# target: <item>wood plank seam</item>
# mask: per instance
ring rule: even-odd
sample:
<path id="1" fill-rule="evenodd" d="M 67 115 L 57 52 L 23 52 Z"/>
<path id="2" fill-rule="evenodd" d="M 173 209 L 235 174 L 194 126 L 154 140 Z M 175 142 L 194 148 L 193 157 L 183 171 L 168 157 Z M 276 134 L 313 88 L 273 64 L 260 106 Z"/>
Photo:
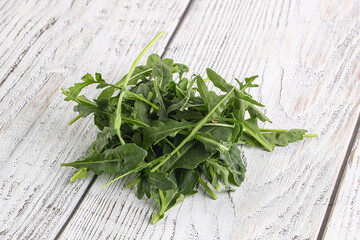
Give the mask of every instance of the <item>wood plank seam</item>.
<path id="1" fill-rule="evenodd" d="M 64 223 L 63 224 L 58 232 L 55 237 L 54 240 L 59 239 L 63 232 L 66 228 L 68 225 L 68 224 L 76 212 L 86 196 L 89 191 L 93 185 L 97 178 L 97 175 L 94 175 L 89 184 L 81 196 L 79 200 Z"/>
<path id="2" fill-rule="evenodd" d="M 173 41 L 173 40 L 177 34 L 177 33 L 181 26 L 187 14 L 188 13 L 191 6 L 193 2 L 193 0 L 190 0 L 187 5 L 184 11 L 179 20 L 178 24 L 177 24 L 173 33 L 170 37 L 169 40 L 165 46 L 163 53 L 161 54 L 161 58 L 163 58 L 167 52 L 167 51 L 169 47 Z"/>
<path id="3" fill-rule="evenodd" d="M 317 239 L 320 240 L 324 238 L 329 220 L 333 210 L 333 206 L 336 199 L 337 198 L 341 183 L 345 175 L 344 176 L 345 171 L 350 155 L 355 143 L 356 137 L 359 131 L 360 127 L 360 115 L 359 115 L 351 138 L 348 146 L 347 151 L 340 169 L 330 198 L 329 203 L 322 222 L 321 227 L 319 231 Z"/>
<path id="4" fill-rule="evenodd" d="M 59 239 L 71 220 L 74 215 L 79 208 L 89 191 L 92 187 L 97 178 L 97 175 L 94 175 L 94 176 L 82 195 L 81 197 L 68 217 L 61 227 L 59 231 L 56 235 L 54 239 L 55 240 Z M 163 58 L 177 33 L 180 28 L 182 23 L 186 16 L 194 0 L 190 0 L 180 18 L 174 30 L 165 46 L 163 51 L 161 55 L 161 58 Z"/>

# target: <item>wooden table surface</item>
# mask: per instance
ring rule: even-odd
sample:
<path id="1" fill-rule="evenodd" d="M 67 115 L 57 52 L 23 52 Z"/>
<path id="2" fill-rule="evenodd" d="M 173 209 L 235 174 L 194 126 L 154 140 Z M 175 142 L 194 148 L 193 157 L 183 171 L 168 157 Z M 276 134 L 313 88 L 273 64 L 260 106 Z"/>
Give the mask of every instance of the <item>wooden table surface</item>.
<path id="1" fill-rule="evenodd" d="M 135 0 L 74 0 L 70 1 L 50 0 L 0 0 L 0 239 L 246 239 L 360 239 L 360 134 L 359 130 L 360 95 L 360 0 L 271 0 L 267 1 L 235 0 L 210 1 L 206 0 Z M 155 225 L 150 225 L 150 217 L 156 206 L 154 201 L 138 200 L 134 190 L 123 187 L 133 179 L 126 178 L 104 189 L 99 188 L 115 177 L 107 175 L 70 182 L 74 169 L 60 167 L 60 163 L 73 161 L 80 157 L 93 140 L 97 131 L 89 117 L 69 127 L 66 123 L 75 116 L 72 110 L 74 105 L 64 101 L 60 88 L 72 86 L 86 73 L 100 72 L 107 81 L 116 82 L 128 71 L 133 60 L 150 40 L 163 29 L 166 33 L 150 51 L 189 65 L 191 73 L 205 74 L 206 67 L 211 67 L 228 80 L 259 74 L 261 87 L 250 92 L 266 106 L 266 113 L 274 123 L 263 126 L 274 128 L 305 128 L 320 135 L 318 138 L 292 144 L 285 148 L 278 148 L 272 153 L 257 149 L 242 148 L 248 164 L 246 180 L 236 192 L 218 194 L 219 199 L 215 202 L 199 187 L 199 194 L 185 198 L 184 202 L 170 210 L 164 219 Z"/>

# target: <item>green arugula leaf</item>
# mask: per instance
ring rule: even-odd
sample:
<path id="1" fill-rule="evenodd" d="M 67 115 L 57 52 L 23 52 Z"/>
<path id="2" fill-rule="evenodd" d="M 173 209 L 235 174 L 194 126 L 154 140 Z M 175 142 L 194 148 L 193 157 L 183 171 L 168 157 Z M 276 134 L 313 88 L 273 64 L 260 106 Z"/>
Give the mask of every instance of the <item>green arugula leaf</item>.
<path id="1" fill-rule="evenodd" d="M 176 183 L 170 179 L 168 177 L 166 173 L 162 172 L 151 172 L 149 175 L 149 180 L 153 185 L 159 189 L 166 191 L 166 190 L 170 190 L 176 188 Z"/>
<path id="2" fill-rule="evenodd" d="M 110 129 L 107 127 L 105 127 L 102 131 L 97 134 L 96 139 L 90 146 L 87 150 L 86 152 L 86 156 L 89 157 L 95 153 L 93 152 L 102 152 L 104 148 L 108 145 L 109 145 L 109 148 L 112 144 L 112 137 Z"/>
<path id="3" fill-rule="evenodd" d="M 173 155 L 162 167 L 162 171 L 166 172 L 170 172 L 175 169 L 177 168 L 188 169 L 194 169 L 202 162 L 209 158 L 212 154 L 206 151 L 204 144 L 201 143 L 197 141 L 190 141 L 192 142 L 187 142 L 179 151 L 179 155 Z"/>
<path id="4" fill-rule="evenodd" d="M 158 83 L 160 90 L 164 91 L 167 86 L 169 85 L 172 78 L 171 68 L 169 66 L 162 62 L 159 63 L 153 67 L 152 74 L 152 75 Z"/>
<path id="5" fill-rule="evenodd" d="M 255 105 L 262 107 L 263 107 L 265 106 L 255 100 L 250 96 L 246 94 L 244 94 L 241 90 L 240 92 L 237 88 L 235 92 L 237 93 L 236 96 L 240 99 L 247 101 L 247 102 L 252 104 Z"/>
<path id="6" fill-rule="evenodd" d="M 75 173 L 71 179 L 69 180 L 72 182 L 76 181 L 77 179 L 89 177 L 88 176 L 89 169 L 85 167 L 82 168 L 75 172 Z"/>
<path id="7" fill-rule="evenodd" d="M 167 110 L 167 115 L 171 112 L 175 110 L 184 111 L 185 107 L 186 108 L 191 96 L 191 94 L 193 90 L 193 88 L 192 88 L 196 80 L 196 78 L 195 78 L 190 81 L 189 86 L 187 89 L 186 94 L 183 99 L 179 102 L 175 104 L 172 104 Z"/>
<path id="8" fill-rule="evenodd" d="M 202 119 L 203 115 L 202 113 L 197 111 L 188 110 L 186 111 L 181 111 L 183 112 L 177 111 L 175 115 L 171 115 L 171 119 L 172 118 L 178 121 L 182 120 L 197 121 L 201 119 Z"/>
<path id="9" fill-rule="evenodd" d="M 252 84 L 253 81 L 257 79 L 255 78 L 258 78 L 258 75 L 254 75 L 256 76 L 253 76 L 249 78 L 245 78 L 245 84 L 240 83 L 238 79 L 235 79 L 239 82 L 240 90 L 243 91 L 247 88 L 252 87 L 258 87 L 260 86 L 256 84 Z"/>
<path id="10" fill-rule="evenodd" d="M 147 66 L 150 68 L 153 68 L 154 67 L 159 63 L 161 62 L 161 59 L 159 55 L 157 54 L 152 54 L 150 55 L 149 56 L 147 60 L 146 65 Z"/>
<path id="11" fill-rule="evenodd" d="M 235 87 L 230 84 L 229 84 L 219 75 L 216 72 L 209 68 L 207 68 L 206 71 L 209 79 L 213 82 L 214 86 L 215 86 L 221 90 L 225 92 L 228 92 L 232 90 Z"/>
<path id="12" fill-rule="evenodd" d="M 230 181 L 237 186 L 240 186 L 243 181 L 244 182 L 246 169 L 244 163 L 242 162 L 240 149 L 239 151 L 237 144 L 233 144 L 230 148 L 228 152 L 224 152 L 222 157 L 225 162 L 229 167 L 230 173 Z"/>
<path id="13" fill-rule="evenodd" d="M 212 153 L 216 151 L 228 151 L 229 149 L 228 143 L 225 143 L 219 139 L 216 138 L 211 135 L 210 133 L 206 132 L 199 132 L 194 135 L 194 139 L 195 139 L 203 143 L 206 151 Z M 181 133 L 188 134 L 188 133 L 180 131 L 179 133 Z"/>
<path id="14" fill-rule="evenodd" d="M 97 83 L 91 75 L 91 74 L 88 73 L 82 77 L 81 80 L 84 82 L 80 83 L 75 83 L 74 86 L 69 88 L 69 94 L 65 99 L 65 101 L 75 100 L 76 98 L 84 87 L 85 87 L 92 84 Z"/>
<path id="15" fill-rule="evenodd" d="M 221 99 L 215 92 L 211 91 L 208 90 L 208 88 L 202 78 L 200 76 L 198 77 L 197 78 L 197 84 L 200 95 L 204 101 L 205 106 L 207 107 L 208 111 L 211 111 Z M 214 117 L 217 115 L 220 116 L 221 112 L 219 111 L 217 113 Z"/>
<path id="16" fill-rule="evenodd" d="M 138 184 L 137 185 L 137 195 L 138 199 L 142 199 L 143 196 L 146 195 L 148 199 L 149 198 L 151 197 L 151 184 L 149 178 L 144 175 L 142 175 Z"/>
<path id="17" fill-rule="evenodd" d="M 146 128 L 144 130 L 144 136 L 143 147 L 144 149 L 148 149 L 152 144 L 161 140 L 169 136 L 174 137 L 180 130 L 189 128 L 194 126 L 194 124 L 190 122 L 184 120 L 180 122 L 173 120 L 169 119 L 165 119 L 162 121 L 154 121 L 152 127 Z"/>
<path id="18" fill-rule="evenodd" d="M 134 169 L 144 160 L 147 153 L 145 150 L 133 143 L 129 143 L 124 145 L 121 145 L 113 149 L 106 150 L 102 153 L 95 151 L 92 156 L 81 160 L 70 163 L 62 163 L 61 166 L 69 166 L 77 168 L 83 168 L 85 167 L 92 171 L 96 174 L 99 175 L 104 172 L 110 174 L 122 174 Z"/>
<path id="19" fill-rule="evenodd" d="M 237 97 L 234 101 L 234 107 L 233 114 L 234 118 L 236 121 L 234 130 L 232 136 L 232 142 L 237 143 L 242 134 L 243 130 L 243 126 L 245 115 L 245 110 L 246 112 L 244 101 L 238 98 Z"/>
<path id="20" fill-rule="evenodd" d="M 163 97 L 160 90 L 158 81 L 155 77 L 154 85 L 154 89 L 153 90 L 155 94 L 154 101 L 154 103 L 158 106 L 159 106 L 158 116 L 162 119 L 167 117 L 166 112 L 166 107 L 164 103 Z"/>
<path id="21" fill-rule="evenodd" d="M 229 170 L 229 166 L 224 166 L 224 164 L 219 160 L 214 159 L 210 159 L 206 161 L 206 164 L 209 168 L 212 167 L 215 174 L 214 175 L 219 177 L 217 177 L 212 179 L 211 182 L 213 187 L 216 188 L 216 184 L 218 183 L 218 179 L 221 178 L 221 179 L 224 184 L 226 189 L 229 189 L 230 187 L 230 174 L 231 170 Z M 231 177 L 234 178 L 234 176 Z"/>
<path id="22" fill-rule="evenodd" d="M 251 105 L 245 103 L 246 108 L 249 113 L 252 119 L 253 118 L 257 118 L 263 122 L 267 121 L 271 123 L 272 123 L 270 119 L 266 116 L 258 109 L 255 106 Z"/>
<path id="23" fill-rule="evenodd" d="M 282 147 L 286 146 L 290 143 L 302 140 L 304 139 L 304 134 L 308 131 L 304 129 L 292 129 L 285 132 L 263 132 L 261 133 L 266 140 L 272 144 L 278 146 L 282 146 Z"/>
<path id="24" fill-rule="evenodd" d="M 101 74 L 99 73 L 95 73 L 95 78 L 97 82 L 98 83 L 99 83 L 97 87 L 95 88 L 103 88 L 108 86 L 110 85 L 106 83 L 104 79 L 103 79 Z"/>
<path id="25" fill-rule="evenodd" d="M 180 63 L 175 63 L 174 66 L 176 69 L 175 73 L 176 72 L 180 73 L 179 74 L 180 79 L 182 79 L 183 74 L 187 72 L 189 72 L 189 70 L 188 66 L 185 65 Z"/>
<path id="26" fill-rule="evenodd" d="M 150 125 L 152 122 L 150 117 L 149 114 L 150 109 L 147 106 L 144 102 L 139 101 L 135 101 L 134 106 L 134 110 L 136 114 L 137 119 L 138 119 L 144 123 L 148 125 Z"/>
<path id="27" fill-rule="evenodd" d="M 194 190 L 195 185 L 198 183 L 199 174 L 191 170 L 181 169 L 177 169 L 179 170 L 175 170 L 171 176 L 175 181 L 177 185 L 176 189 L 165 191 L 159 190 L 159 195 L 151 191 L 151 196 L 158 202 L 159 206 L 159 212 L 157 213 L 154 212 L 152 222 L 154 224 L 156 223 L 164 217 L 165 212 L 184 200 L 184 196 L 189 195 L 195 194 L 197 191 Z"/>
<path id="28" fill-rule="evenodd" d="M 261 133 L 259 128 L 257 124 L 257 119 L 255 118 L 251 118 L 249 119 L 244 121 L 244 130 L 255 139 L 265 148 L 269 151 L 272 152 L 274 148 L 274 144 L 272 144 L 265 139 Z"/>

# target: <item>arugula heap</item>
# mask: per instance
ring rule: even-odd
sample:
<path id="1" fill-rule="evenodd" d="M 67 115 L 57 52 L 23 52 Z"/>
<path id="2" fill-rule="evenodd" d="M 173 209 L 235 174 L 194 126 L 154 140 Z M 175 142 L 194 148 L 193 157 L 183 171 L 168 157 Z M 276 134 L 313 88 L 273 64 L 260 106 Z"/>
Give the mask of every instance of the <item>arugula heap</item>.
<path id="1" fill-rule="evenodd" d="M 241 158 L 239 144 L 262 147 L 271 152 L 275 146 L 284 146 L 307 137 L 315 137 L 315 134 L 305 134 L 308 130 L 300 129 L 285 130 L 277 129 L 260 129 L 257 122 L 271 122 L 257 107 L 265 107 L 245 91 L 249 88 L 259 87 L 252 82 L 259 76 L 247 77 L 243 83 L 236 79 L 238 87 L 229 84 L 213 70 L 207 69 L 207 80 L 198 75 L 193 75 L 188 79 L 184 74 L 190 70 L 185 64 L 174 63 L 173 59 L 167 58 L 162 59 L 156 54 L 149 55 L 145 65 L 137 66 L 141 58 L 150 47 L 163 33 L 159 33 L 141 53 L 132 66 L 129 73 L 115 84 L 107 83 L 98 72 L 94 77 L 88 73 L 84 76 L 81 83 L 77 83 L 68 90 L 62 89 L 67 101 L 76 101 L 75 111 L 79 113 L 69 124 L 73 123 L 79 119 L 93 114 L 95 124 L 100 130 L 95 140 L 87 150 L 85 156 L 72 163 L 64 163 L 60 165 L 74 167 L 78 169 L 70 181 L 85 177 L 91 170 L 97 175 L 104 173 L 121 175 L 103 187 L 132 173 L 136 175 L 136 180 L 126 187 L 137 185 L 137 196 L 140 200 L 145 194 L 147 198 L 153 197 L 159 203 L 159 211 L 153 214 L 152 223 L 158 222 L 170 208 L 182 201 L 185 196 L 197 193 L 196 187 L 199 182 L 214 200 L 217 197 L 205 181 L 209 182 L 214 189 L 221 191 L 219 182 L 223 182 L 223 189 L 232 190 L 231 185 L 240 186 L 245 177 L 246 168 Z M 91 101 L 83 95 L 79 95 L 82 89 L 95 83 L 97 89 L 103 89 L 97 99 Z M 224 93 L 220 95 L 209 90 L 204 81 L 208 80 Z"/>

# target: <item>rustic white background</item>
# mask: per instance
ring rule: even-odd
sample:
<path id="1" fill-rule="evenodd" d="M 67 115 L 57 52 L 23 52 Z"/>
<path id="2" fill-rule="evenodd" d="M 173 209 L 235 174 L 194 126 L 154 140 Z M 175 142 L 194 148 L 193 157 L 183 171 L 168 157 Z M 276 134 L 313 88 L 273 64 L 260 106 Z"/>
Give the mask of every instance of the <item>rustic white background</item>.
<path id="1" fill-rule="evenodd" d="M 198 0 L 149 0 L 145 1 L 117 0 L 75 0 L 71 1 L 49 0 L 0 0 L 0 239 L 253 239 L 357 239 L 360 234 L 360 149 L 359 145 L 360 81 L 360 1 L 352 0 L 286 0 L 253 1 L 249 0 L 218 1 Z M 72 105 L 64 101 L 60 88 L 72 86 L 85 73 L 101 72 L 108 81 L 115 82 L 127 73 L 133 60 L 150 40 L 163 29 L 166 33 L 150 51 L 189 65 L 192 72 L 204 74 L 206 67 L 210 67 L 231 82 L 234 77 L 241 79 L 246 76 L 259 75 L 260 88 L 250 92 L 268 107 L 264 110 L 274 123 L 264 127 L 303 128 L 319 134 L 319 138 L 293 144 L 286 148 L 278 148 L 272 153 L 256 149 L 242 148 L 248 163 L 247 179 L 234 193 L 219 193 L 217 202 L 213 200 L 199 187 L 199 194 L 186 198 L 184 202 L 170 210 L 164 219 L 154 226 L 149 223 L 155 205 L 154 201 L 136 199 L 135 189 L 124 189 L 132 178 L 126 178 L 102 190 L 99 188 L 114 177 L 109 175 L 95 176 L 72 183 L 68 182 L 74 169 L 60 167 L 60 162 L 70 162 L 81 156 L 97 134 L 91 118 L 84 119 L 69 127 L 66 123 L 73 118 Z"/>

